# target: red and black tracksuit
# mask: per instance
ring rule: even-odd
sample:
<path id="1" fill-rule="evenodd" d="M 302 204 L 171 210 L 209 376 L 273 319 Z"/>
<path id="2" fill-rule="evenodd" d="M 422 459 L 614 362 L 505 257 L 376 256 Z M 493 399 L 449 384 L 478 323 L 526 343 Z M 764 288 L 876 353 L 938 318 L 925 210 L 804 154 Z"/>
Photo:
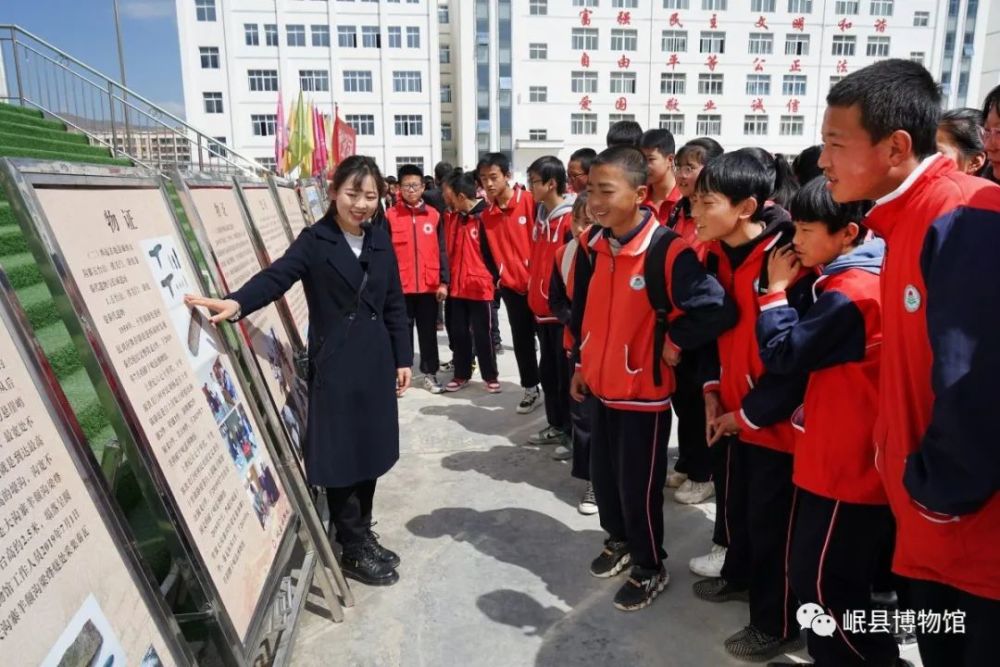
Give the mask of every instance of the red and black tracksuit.
<path id="1" fill-rule="evenodd" d="M 897 526 L 893 570 L 909 579 L 910 605 L 920 611 L 964 610 L 965 633 L 917 633 L 922 658 L 927 667 L 988 664 L 996 660 L 994 633 L 1000 624 L 1000 452 L 996 435 L 997 379 L 1000 374 L 1000 308 L 1000 282 L 996 252 L 1000 245 L 1000 186 L 959 172 L 951 160 L 936 154 L 923 161 L 898 189 L 877 201 L 864 222 L 888 244 L 882 279 L 883 346 L 875 432 L 876 461 Z"/>
<path id="2" fill-rule="evenodd" d="M 838 624 L 831 638 L 808 633 L 808 648 L 815 665 L 833 667 L 857 665 L 892 667 L 897 663 L 898 650 L 892 633 L 871 631 L 857 632 L 842 622 L 846 611 L 870 613 L 872 589 L 881 553 L 889 547 L 895 526 L 874 461 L 873 432 L 882 342 L 881 299 L 879 275 L 884 255 L 884 241 L 875 239 L 826 265 L 814 285 L 815 302 L 801 318 L 782 292 L 759 297 L 760 311 L 756 328 L 761 357 L 767 372 L 779 374 L 810 373 L 803 405 L 792 418 L 796 433 L 793 469 L 796 499 L 788 577 L 799 604 L 818 603 Z"/>
<path id="3" fill-rule="evenodd" d="M 439 369 L 437 330 L 438 303 L 436 294 L 439 287 L 449 283 L 448 261 L 444 238 L 444 226 L 437 210 L 422 202 L 416 207 L 411 206 L 401 199 L 385 213 L 400 271 L 400 276 L 406 303 L 410 334 L 411 347 L 413 342 L 413 329 L 415 323 L 420 347 L 420 369 L 422 373 L 434 375 Z"/>
<path id="4" fill-rule="evenodd" d="M 649 196 L 643 203 L 642 206 L 651 209 L 659 223 L 665 225 L 670 217 L 677 204 L 682 198 L 679 188 L 675 185 L 671 191 L 657 207 Z M 650 186 L 649 190 L 650 196 L 652 193 L 652 189 Z"/>
<path id="5" fill-rule="evenodd" d="M 613 540 L 627 540 L 632 564 L 648 570 L 659 570 L 666 555 L 663 549 L 663 489 L 667 465 L 667 445 L 670 429 L 670 398 L 674 388 L 673 370 L 660 358 L 654 358 L 655 314 L 646 291 L 645 264 L 648 249 L 656 233 L 669 235 L 663 274 L 670 305 L 668 344 L 685 351 L 705 344 L 735 322 L 735 308 L 715 279 L 707 275 L 693 252 L 675 235 L 658 224 L 651 210 L 643 208 L 643 222 L 621 238 L 615 240 L 607 229 L 593 227 L 578 251 L 575 270 L 571 323 L 576 344 L 577 367 L 590 391 L 598 399 L 593 415 L 591 449 L 591 476 L 602 526 Z M 660 385 L 654 381 L 654 364 L 659 364 Z"/>
<path id="6" fill-rule="evenodd" d="M 535 215 L 535 203 L 530 193 L 517 185 L 505 207 L 496 202 L 491 203 L 481 214 L 488 244 L 499 274 L 500 295 L 507 309 L 519 373 L 521 386 L 527 388 L 536 387 L 539 383 L 538 361 L 535 345 L 535 319 L 528 302 L 529 264 L 532 251 L 532 233 Z"/>

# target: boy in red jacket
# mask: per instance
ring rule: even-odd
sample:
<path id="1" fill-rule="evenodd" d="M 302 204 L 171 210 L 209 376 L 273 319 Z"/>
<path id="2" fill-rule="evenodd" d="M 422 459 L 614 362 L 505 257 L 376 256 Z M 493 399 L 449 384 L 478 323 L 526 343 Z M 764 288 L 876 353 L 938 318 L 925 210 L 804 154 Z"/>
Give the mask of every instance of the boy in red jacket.
<path id="1" fill-rule="evenodd" d="M 615 596 L 614 605 L 625 612 L 648 606 L 670 580 L 663 563 L 663 491 L 670 424 L 670 397 L 674 387 L 673 369 L 684 350 L 699 348 L 733 324 L 737 314 L 717 280 L 708 276 L 692 250 L 675 234 L 660 225 L 650 209 L 641 206 L 647 195 L 646 159 L 636 148 L 620 146 L 604 150 L 590 167 L 589 207 L 599 226 L 593 227 L 580 246 L 576 263 L 571 318 L 578 369 L 571 381 L 571 396 L 581 402 L 589 392 L 597 398 L 592 421 L 591 472 L 601 525 L 609 535 L 603 551 L 591 564 L 591 574 L 610 578 L 631 564 L 631 575 Z M 670 328 L 665 339 L 656 340 L 658 316 L 666 317 Z M 669 308 L 664 314 L 653 310 L 652 300 L 665 297 Z M 654 248 L 657 252 L 656 266 L 645 266 Z M 647 283 L 656 280 L 648 289 L 663 289 L 665 294 L 647 294 Z"/>
<path id="2" fill-rule="evenodd" d="M 386 218 L 400 270 L 401 281 L 406 303 L 412 344 L 414 322 L 420 346 L 420 369 L 424 376 L 424 388 L 436 395 L 444 390 L 437 378 L 439 363 L 437 332 L 438 304 L 444 301 L 448 294 L 448 263 L 444 240 L 444 229 L 438 211 L 423 201 L 424 181 L 422 169 L 415 165 L 403 165 L 398 172 L 400 198 L 386 213 Z"/>
<path id="3" fill-rule="evenodd" d="M 644 205 L 652 209 L 661 224 L 666 224 L 675 206 L 683 196 L 677 186 L 674 169 L 676 144 L 673 135 L 666 129 L 655 128 L 645 131 L 640 140 L 639 147 L 646 159 L 649 173 L 648 192 Z"/>
<path id="4" fill-rule="evenodd" d="M 503 153 L 487 153 L 477 165 L 477 173 L 489 204 L 482 216 L 488 244 L 499 273 L 500 295 L 507 310 L 521 385 L 525 391 L 517 409 L 518 413 L 529 414 L 541 404 L 538 362 L 535 343 L 536 336 L 535 323 L 527 298 L 535 203 L 530 193 L 519 187 L 511 187 L 509 180 L 511 176 L 509 159 Z"/>
<path id="5" fill-rule="evenodd" d="M 862 631 L 842 624 L 845 612 L 869 614 L 875 573 L 881 552 L 890 546 L 894 524 L 874 461 L 872 436 L 882 342 L 879 274 L 884 255 L 884 242 L 878 239 L 863 243 L 867 230 L 859 223 L 866 209 L 862 204 L 838 205 L 831 199 L 825 178 L 817 177 L 798 192 L 790 205 L 796 229 L 793 243 L 774 252 L 768 263 L 768 294 L 759 297 L 757 337 L 764 366 L 769 373 L 810 373 L 803 406 L 792 417 L 796 432 L 793 472 L 796 499 L 788 578 L 800 604 L 817 603 L 836 625 L 834 634 L 807 632 L 809 652 L 817 665 L 865 665 L 895 667 L 899 653 L 892 633 L 868 628 Z M 802 267 L 823 269 L 813 288 L 817 298 L 802 317 L 788 304 L 785 291 Z"/>
<path id="6" fill-rule="evenodd" d="M 873 64 L 844 78 L 829 91 L 822 130 L 824 145 L 819 161 L 836 202 L 875 200 L 864 223 L 886 241 L 887 253 L 881 276 L 883 345 L 874 439 L 877 464 L 897 526 L 893 571 L 909 579 L 909 602 L 918 613 L 964 613 L 964 632 L 934 632 L 917 625 L 918 642 L 924 666 L 989 665 L 996 660 L 995 633 L 1000 624 L 1000 455 L 996 434 L 997 378 L 1000 374 L 1000 308 L 1000 280 L 996 255 L 1000 242 L 1000 186 L 959 172 L 952 161 L 936 152 L 935 136 L 940 112 L 940 92 L 930 73 L 917 63 L 893 59 Z"/>

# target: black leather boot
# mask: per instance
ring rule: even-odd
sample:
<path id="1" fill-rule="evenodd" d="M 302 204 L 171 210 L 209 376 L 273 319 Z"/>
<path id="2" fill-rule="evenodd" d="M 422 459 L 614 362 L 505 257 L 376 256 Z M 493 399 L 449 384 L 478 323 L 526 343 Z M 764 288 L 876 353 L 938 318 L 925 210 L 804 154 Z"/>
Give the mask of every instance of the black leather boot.
<path id="1" fill-rule="evenodd" d="M 385 586 L 395 584 L 399 579 L 399 575 L 391 565 L 380 558 L 371 541 L 363 540 L 344 546 L 341 561 L 341 567 L 345 576 L 372 586 Z"/>
<path id="2" fill-rule="evenodd" d="M 367 538 L 372 547 L 381 561 L 388 564 L 393 568 L 399 567 L 401 561 L 398 554 L 380 544 L 379 539 L 379 535 L 370 529 L 369 529 Z"/>

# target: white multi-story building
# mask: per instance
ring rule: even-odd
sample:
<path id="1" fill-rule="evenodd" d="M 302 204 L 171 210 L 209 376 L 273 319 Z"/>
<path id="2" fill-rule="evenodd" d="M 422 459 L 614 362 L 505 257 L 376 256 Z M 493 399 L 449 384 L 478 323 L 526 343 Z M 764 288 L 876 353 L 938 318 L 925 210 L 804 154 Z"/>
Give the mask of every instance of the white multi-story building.
<path id="1" fill-rule="evenodd" d="M 390 173 L 401 163 L 414 162 L 430 168 L 441 153 L 441 97 L 438 58 L 438 10 L 436 0 L 176 0 L 187 122 L 244 155 L 273 167 L 278 95 L 281 91 L 286 115 L 300 91 L 324 113 L 332 114 L 337 106 L 341 117 L 358 131 L 358 151 L 373 156 Z"/>

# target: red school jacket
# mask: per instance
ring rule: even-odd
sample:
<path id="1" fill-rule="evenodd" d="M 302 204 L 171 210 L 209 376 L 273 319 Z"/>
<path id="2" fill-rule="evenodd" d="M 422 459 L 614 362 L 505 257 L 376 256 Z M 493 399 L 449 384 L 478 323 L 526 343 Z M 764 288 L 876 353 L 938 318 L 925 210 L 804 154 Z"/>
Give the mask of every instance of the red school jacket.
<path id="1" fill-rule="evenodd" d="M 523 295 L 527 295 L 529 279 L 529 263 L 532 252 L 532 230 L 534 226 L 535 210 L 535 203 L 530 193 L 519 186 L 515 186 L 513 195 L 505 207 L 501 208 L 497 203 L 491 203 L 481 215 L 491 253 L 499 271 L 501 285 Z"/>
<path id="2" fill-rule="evenodd" d="M 552 276 L 556 251 L 568 241 L 571 236 L 572 210 L 575 197 L 568 197 L 551 212 L 545 212 L 541 203 L 537 210 L 532 238 L 532 252 L 529 264 L 528 303 L 538 323 L 556 324 L 560 321 L 553 313 L 549 305 L 549 288 Z"/>
<path id="3" fill-rule="evenodd" d="M 666 225 L 673 211 L 678 203 L 682 198 L 679 188 L 675 185 L 671 191 L 658 207 L 654 205 L 653 201 L 649 197 L 643 202 L 642 206 L 649 208 L 654 211 L 656 217 L 660 224 Z M 652 193 L 651 187 L 648 192 Z"/>
<path id="4" fill-rule="evenodd" d="M 443 229 L 438 211 L 422 202 L 413 208 L 400 198 L 398 202 L 386 211 L 386 217 L 399 267 L 402 286 L 404 294 L 434 293 L 440 285 L 448 283 L 447 257 L 443 242 Z"/>
<path id="5" fill-rule="evenodd" d="M 448 261 L 451 268 L 451 282 L 449 286 L 449 297 L 473 300 L 490 301 L 494 298 L 494 280 L 485 261 L 482 248 L 482 227 L 478 212 L 475 208 L 472 213 L 467 215 L 450 211 L 445 214 L 445 232 Z M 479 210 L 485 209 L 485 205 L 480 204 Z"/>
<path id="6" fill-rule="evenodd" d="M 669 217 L 665 220 L 665 225 L 676 233 L 689 244 L 696 253 L 700 260 L 704 261 L 706 252 L 706 243 L 697 238 L 696 223 L 690 212 L 690 204 L 688 199 L 684 198 L 675 205 Z"/>

